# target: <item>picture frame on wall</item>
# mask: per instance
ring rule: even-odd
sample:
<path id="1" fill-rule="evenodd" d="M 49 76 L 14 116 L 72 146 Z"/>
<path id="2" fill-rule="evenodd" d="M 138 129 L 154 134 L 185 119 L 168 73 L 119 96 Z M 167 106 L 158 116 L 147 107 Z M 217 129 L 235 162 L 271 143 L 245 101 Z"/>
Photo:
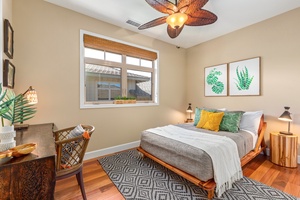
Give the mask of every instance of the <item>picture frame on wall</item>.
<path id="1" fill-rule="evenodd" d="M 14 49 L 13 44 L 14 46 L 14 31 L 9 21 L 10 20 L 5 19 L 4 22 L 4 52 L 8 57 L 12 59 L 13 57 Z"/>
<path id="2" fill-rule="evenodd" d="M 231 96 L 248 95 L 246 96 L 253 95 L 260 95 L 260 57 L 254 57 L 256 58 L 252 58 L 234 62 L 229 63 L 229 95 Z"/>
<path id="3" fill-rule="evenodd" d="M 227 74 L 227 64 L 221 64 L 219 65 L 207 67 L 203 70 L 205 70 L 204 74 L 205 76 L 204 81 L 205 79 L 205 96 L 226 96 L 228 95 L 227 88 L 228 88 L 227 79 L 228 75 Z"/>
<path id="4" fill-rule="evenodd" d="M 3 86 L 6 87 L 13 89 L 14 88 L 15 80 L 15 66 L 7 59 L 4 60 L 3 73 Z"/>

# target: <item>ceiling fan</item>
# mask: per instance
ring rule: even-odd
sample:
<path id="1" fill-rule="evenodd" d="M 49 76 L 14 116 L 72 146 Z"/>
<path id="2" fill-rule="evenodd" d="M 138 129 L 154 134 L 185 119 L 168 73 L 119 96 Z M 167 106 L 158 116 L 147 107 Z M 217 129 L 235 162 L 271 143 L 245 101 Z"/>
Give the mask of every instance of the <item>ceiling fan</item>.
<path id="1" fill-rule="evenodd" d="M 172 38 L 176 38 L 181 32 L 184 26 L 184 25 L 191 26 L 201 26 L 211 24 L 217 20 L 217 16 L 211 12 L 201 8 L 209 1 L 207 0 L 178 0 L 180 1 L 175 0 L 175 4 L 167 0 L 145 0 L 148 4 L 158 11 L 169 15 L 160 17 L 144 24 L 137 29 L 141 30 L 149 28 L 160 25 L 164 23 L 168 23 L 167 29 L 168 35 Z"/>

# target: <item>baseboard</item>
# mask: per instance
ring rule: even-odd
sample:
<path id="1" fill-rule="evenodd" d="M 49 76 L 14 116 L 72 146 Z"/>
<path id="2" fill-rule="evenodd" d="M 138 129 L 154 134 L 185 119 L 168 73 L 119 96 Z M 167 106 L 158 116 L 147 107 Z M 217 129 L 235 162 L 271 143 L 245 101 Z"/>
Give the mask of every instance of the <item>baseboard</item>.
<path id="1" fill-rule="evenodd" d="M 270 150 L 271 149 L 267 148 L 266 149 L 267 156 L 270 156 Z M 298 155 L 297 158 L 297 163 L 300 164 L 300 155 Z M 261 153 L 263 153 L 262 151 Z"/>
<path id="2" fill-rule="evenodd" d="M 140 141 L 136 141 L 134 142 L 128 143 L 111 147 L 107 148 L 101 149 L 94 151 L 87 152 L 84 157 L 84 160 L 88 160 L 94 158 L 95 158 L 106 155 L 122 151 L 129 149 L 138 147 L 140 143 Z"/>

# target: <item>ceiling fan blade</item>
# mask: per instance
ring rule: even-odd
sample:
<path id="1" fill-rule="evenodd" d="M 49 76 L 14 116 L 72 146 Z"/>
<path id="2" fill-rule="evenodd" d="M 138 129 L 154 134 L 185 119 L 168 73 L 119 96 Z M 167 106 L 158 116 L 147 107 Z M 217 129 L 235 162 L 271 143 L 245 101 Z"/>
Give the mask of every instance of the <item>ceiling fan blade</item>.
<path id="1" fill-rule="evenodd" d="M 205 10 L 202 9 L 192 14 L 188 14 L 188 18 L 186 22 L 185 21 L 185 25 L 192 26 L 199 26 L 211 24 L 215 22 L 218 19 L 216 15 L 209 11 Z"/>
<path id="2" fill-rule="evenodd" d="M 179 1 L 177 6 L 179 11 L 179 12 L 184 13 L 185 13 L 188 8 L 189 4 L 190 4 L 191 0 L 182 0 L 180 1 Z"/>
<path id="3" fill-rule="evenodd" d="M 165 17 L 161 17 L 148 22 L 138 27 L 139 30 L 141 30 L 149 28 L 160 25 L 167 22 L 166 21 L 166 20 L 168 16 L 163 16 Z"/>
<path id="4" fill-rule="evenodd" d="M 168 24 L 167 30 L 168 34 L 172 39 L 177 37 L 181 32 L 184 26 L 184 25 L 179 28 L 175 29 L 174 29 L 169 25 Z"/>
<path id="5" fill-rule="evenodd" d="M 207 0 L 190 0 L 190 4 L 189 5 L 183 4 L 182 3 L 182 7 L 178 5 L 178 7 L 180 11 L 181 12 L 182 12 L 184 8 L 185 10 L 185 14 L 191 14 L 198 11 L 198 10 L 202 10 L 200 9 L 209 1 Z M 180 4 L 183 1 L 187 2 L 187 0 L 182 0 L 178 3 Z"/>
<path id="6" fill-rule="evenodd" d="M 178 11 L 177 7 L 171 2 L 170 2 L 166 0 L 145 0 L 148 4 L 158 11 L 164 13 L 168 14 L 172 14 Z"/>

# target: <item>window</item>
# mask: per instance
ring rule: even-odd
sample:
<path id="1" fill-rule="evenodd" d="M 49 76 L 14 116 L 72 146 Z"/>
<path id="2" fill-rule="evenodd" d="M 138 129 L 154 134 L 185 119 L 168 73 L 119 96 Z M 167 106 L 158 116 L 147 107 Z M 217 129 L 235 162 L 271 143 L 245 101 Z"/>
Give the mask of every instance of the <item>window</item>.
<path id="1" fill-rule="evenodd" d="M 80 108 L 113 107 L 136 106 L 153 105 L 157 105 L 158 101 L 157 82 L 158 78 L 157 71 L 157 52 L 133 45 L 84 31 L 81 31 L 81 42 L 80 89 Z M 117 104 L 113 104 L 114 99 L 121 96 L 122 97 L 134 97 L 138 103 L 134 104 L 130 104 L 123 105 Z"/>

